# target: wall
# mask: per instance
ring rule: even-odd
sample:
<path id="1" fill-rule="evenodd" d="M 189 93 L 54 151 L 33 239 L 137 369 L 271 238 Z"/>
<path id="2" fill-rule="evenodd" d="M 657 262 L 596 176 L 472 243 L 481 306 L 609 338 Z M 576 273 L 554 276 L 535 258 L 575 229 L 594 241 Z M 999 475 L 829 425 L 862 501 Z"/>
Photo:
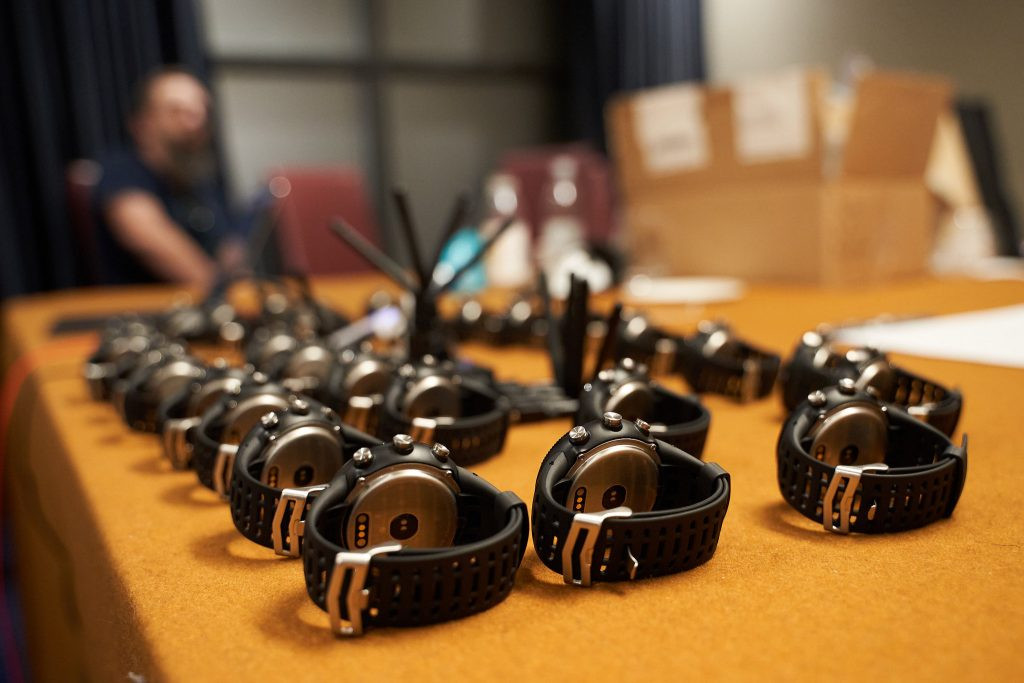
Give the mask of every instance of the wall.
<path id="1" fill-rule="evenodd" d="M 705 23 L 709 78 L 719 81 L 797 63 L 826 65 L 835 71 L 846 55 L 859 52 L 871 56 L 878 66 L 945 73 L 955 81 L 960 95 L 986 98 L 993 107 L 997 135 L 1001 141 L 1008 190 L 1019 208 L 1024 197 L 1024 86 L 1020 77 L 1024 62 L 1024 3 L 998 0 L 961 1 L 951 0 L 706 0 Z"/>
<path id="2" fill-rule="evenodd" d="M 551 13 L 541 0 L 200 0 L 208 49 L 212 59 L 221 130 L 233 195 L 242 202 L 262 185 L 273 165 L 351 163 L 363 169 L 379 200 L 389 188 L 380 183 L 402 185 L 409 193 L 417 221 L 428 242 L 437 238 L 458 192 L 475 191 L 504 149 L 546 143 L 553 135 L 555 112 L 553 87 L 545 74 L 552 61 Z M 383 243 L 395 253 L 394 209 L 385 202 Z M 383 144 L 375 144 L 376 126 L 382 132 Z M 367 20 L 372 1 L 377 23 Z M 380 33 L 371 38 L 372 26 Z"/>

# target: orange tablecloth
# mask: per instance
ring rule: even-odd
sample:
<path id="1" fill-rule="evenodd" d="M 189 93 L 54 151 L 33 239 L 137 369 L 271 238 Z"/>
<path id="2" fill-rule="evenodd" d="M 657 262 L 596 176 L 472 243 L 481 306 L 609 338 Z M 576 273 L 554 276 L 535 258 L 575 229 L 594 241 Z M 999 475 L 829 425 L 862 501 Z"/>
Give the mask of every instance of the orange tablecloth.
<path id="1" fill-rule="evenodd" d="M 527 679 L 574 681 L 772 677 L 794 679 L 1021 679 L 1024 675 L 1024 574 L 1021 560 L 1022 414 L 1018 396 L 1024 371 L 898 356 L 907 367 L 961 388 L 967 400 L 960 428 L 970 433 L 970 467 L 964 494 L 953 518 L 916 531 L 883 537 L 832 536 L 787 507 L 776 490 L 774 446 L 783 415 L 777 397 L 744 407 L 713 396 L 705 399 L 714 416 L 706 453 L 732 473 L 733 497 L 717 554 L 707 565 L 677 576 L 583 589 L 567 586 L 528 550 L 511 596 L 493 610 L 461 621 L 418 629 L 370 631 L 362 640 L 337 640 L 327 630 L 326 617 L 305 596 L 300 563 L 278 557 L 236 534 L 226 506 L 197 484 L 193 473 L 170 471 L 153 436 L 129 432 L 109 406 L 90 401 L 79 372 L 85 346 L 71 342 L 30 376 L 15 408 L 6 482 L 16 537 L 32 661 L 39 680 L 123 680 L 132 671 L 152 680 Z M 944 313 L 1024 301 L 1024 284 L 920 281 L 883 288 L 823 290 L 755 286 L 743 301 L 683 313 L 655 310 L 656 319 L 688 328 L 700 317 L 726 317 L 745 337 L 787 353 L 802 331 L 820 322 L 890 313 Z M 47 344 L 50 324 L 61 316 L 165 305 L 172 297 L 169 288 L 66 292 L 12 301 L 4 314 L 4 363 Z M 556 421 L 514 428 L 501 455 L 475 468 L 482 476 L 530 501 L 538 460 L 569 425 Z M 470 345 L 465 354 L 492 365 L 506 378 L 539 379 L 549 371 L 539 351 L 498 351 Z M 319 294 L 353 312 L 380 281 L 363 278 L 319 282 Z"/>

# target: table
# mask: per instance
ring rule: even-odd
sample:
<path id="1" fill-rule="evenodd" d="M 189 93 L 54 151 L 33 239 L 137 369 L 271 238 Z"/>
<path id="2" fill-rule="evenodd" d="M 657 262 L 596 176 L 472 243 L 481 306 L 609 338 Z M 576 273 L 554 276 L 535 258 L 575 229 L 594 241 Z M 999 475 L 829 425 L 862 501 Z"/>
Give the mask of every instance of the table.
<path id="1" fill-rule="evenodd" d="M 152 680 L 329 680 L 540 679 L 570 681 L 713 678 L 832 679 L 1020 679 L 1024 674 L 1024 577 L 1021 548 L 1024 524 L 1018 510 L 1024 476 L 1020 406 L 1014 399 L 1024 380 L 1021 370 L 896 356 L 907 367 L 962 389 L 966 401 L 960 428 L 970 433 L 970 468 L 963 497 L 953 517 L 921 530 L 882 537 L 830 535 L 786 506 L 776 488 L 774 447 L 783 416 L 778 397 L 745 406 L 708 395 L 713 418 L 706 454 L 732 473 L 733 497 L 716 556 L 704 566 L 676 576 L 583 589 L 566 585 L 528 550 L 511 596 L 496 608 L 461 621 L 416 629 L 373 630 L 360 640 L 338 640 L 328 632 L 326 616 L 307 599 L 298 561 L 280 558 L 236 534 L 226 505 L 196 483 L 193 472 L 174 472 L 161 457 L 156 437 L 128 431 L 108 405 L 91 402 L 79 373 L 90 339 L 47 340 L 51 323 L 60 316 L 167 305 L 174 292 L 162 287 L 49 294 L 12 301 L 4 308 L 3 367 L 32 350 L 47 356 L 26 381 L 13 413 L 6 482 L 17 547 L 31 657 L 37 680 L 124 680 L 130 671 Z M 699 317 L 725 317 L 750 340 L 787 353 L 803 331 L 822 321 L 895 313 L 947 313 L 1024 301 L 1024 283 L 921 280 L 859 290 L 756 286 L 739 302 L 687 310 L 652 309 L 654 320 L 690 330 Z M 474 468 L 482 477 L 530 502 L 538 461 L 569 424 L 554 421 L 513 428 L 503 454 Z M 471 344 L 465 355 L 495 365 L 501 376 L 524 380 L 545 378 L 549 368 L 542 352 L 529 350 L 498 351 Z M 373 277 L 317 281 L 318 294 L 352 312 L 381 281 Z"/>

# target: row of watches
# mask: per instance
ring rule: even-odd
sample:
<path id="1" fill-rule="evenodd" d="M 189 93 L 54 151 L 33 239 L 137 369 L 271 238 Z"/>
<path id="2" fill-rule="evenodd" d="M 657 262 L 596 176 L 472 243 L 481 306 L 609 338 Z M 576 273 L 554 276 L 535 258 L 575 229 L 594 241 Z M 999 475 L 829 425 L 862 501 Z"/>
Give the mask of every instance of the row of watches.
<path id="1" fill-rule="evenodd" d="M 110 331 L 85 371 L 96 396 L 109 396 L 131 427 L 161 433 L 165 452 L 176 468 L 194 468 L 200 481 L 228 501 L 233 522 L 243 536 L 283 556 L 301 557 L 308 596 L 327 613 L 334 633 L 355 636 L 371 626 L 428 624 L 471 614 L 491 607 L 510 593 L 531 532 L 538 559 L 569 583 L 581 585 L 670 574 L 702 564 L 714 554 L 730 499 L 730 477 L 719 465 L 701 460 L 711 415 L 697 398 L 671 391 L 652 380 L 649 363 L 664 371 L 683 373 L 691 385 L 742 399 L 764 395 L 781 367 L 778 357 L 740 341 L 723 326 L 704 326 L 691 338 L 663 336 L 652 326 L 628 321 L 618 342 L 618 361 L 582 387 L 571 430 L 556 442 L 540 463 L 531 512 L 512 492 L 502 492 L 464 468 L 502 449 L 511 409 L 487 372 L 427 358 L 416 364 L 398 364 L 368 348 L 333 350 L 324 342 L 274 338 L 288 333 L 271 329 L 247 350 L 249 366 L 206 365 L 188 353 L 187 346 L 133 319 Z M 958 393 L 892 366 L 882 354 L 863 349 L 842 352 L 822 333 L 809 333 L 782 369 L 783 398 L 792 407 L 777 444 L 779 490 L 792 506 L 830 531 L 875 533 L 919 527 L 952 513 L 966 478 L 966 446 L 951 443 L 962 400 Z M 706 361 L 702 373 L 687 375 L 685 357 L 696 349 Z"/>

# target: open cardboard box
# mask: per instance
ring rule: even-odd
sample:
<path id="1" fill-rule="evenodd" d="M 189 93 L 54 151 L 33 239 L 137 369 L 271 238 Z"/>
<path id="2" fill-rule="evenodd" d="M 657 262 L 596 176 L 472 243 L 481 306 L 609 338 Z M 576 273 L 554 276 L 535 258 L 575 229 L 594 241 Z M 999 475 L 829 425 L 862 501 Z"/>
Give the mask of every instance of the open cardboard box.
<path id="1" fill-rule="evenodd" d="M 632 261 L 639 267 L 675 274 L 736 276 L 754 280 L 785 280 L 833 284 L 876 282 L 925 272 L 936 221 L 936 204 L 924 181 L 938 118 L 947 107 L 952 87 L 943 78 L 875 71 L 859 80 L 848 122 L 825 126 L 827 77 L 817 70 L 793 70 L 727 87 L 669 86 L 618 97 L 608 105 L 609 135 L 625 205 L 625 219 Z"/>

